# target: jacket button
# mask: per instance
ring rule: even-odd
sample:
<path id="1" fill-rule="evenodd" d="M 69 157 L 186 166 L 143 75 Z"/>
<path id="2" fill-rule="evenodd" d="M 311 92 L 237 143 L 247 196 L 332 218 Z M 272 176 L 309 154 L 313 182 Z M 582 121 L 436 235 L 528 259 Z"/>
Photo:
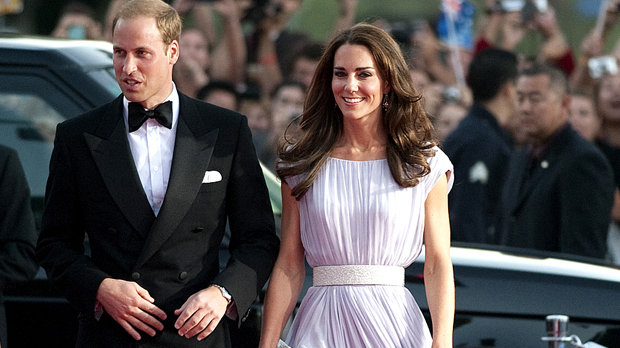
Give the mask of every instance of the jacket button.
<path id="1" fill-rule="evenodd" d="M 186 279 L 188 275 L 187 272 L 184 271 L 179 274 L 179 278 L 180 280 L 184 280 Z"/>
<path id="2" fill-rule="evenodd" d="M 135 280 L 139 280 L 141 276 L 139 272 L 133 272 L 131 276 L 132 280 L 137 281 Z"/>
<path id="3" fill-rule="evenodd" d="M 108 233 L 112 235 L 116 235 L 117 233 L 117 231 L 113 228 L 108 228 Z"/>
<path id="4" fill-rule="evenodd" d="M 192 232 L 195 233 L 199 233 L 205 230 L 203 229 L 205 228 L 199 227 L 197 227 L 193 229 Z"/>

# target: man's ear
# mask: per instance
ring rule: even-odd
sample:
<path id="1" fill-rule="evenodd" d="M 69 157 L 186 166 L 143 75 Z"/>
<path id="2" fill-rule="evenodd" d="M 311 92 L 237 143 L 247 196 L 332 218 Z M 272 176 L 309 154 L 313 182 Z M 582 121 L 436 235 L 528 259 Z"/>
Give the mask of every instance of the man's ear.
<path id="1" fill-rule="evenodd" d="M 168 45 L 167 52 L 167 56 L 168 54 L 170 64 L 173 65 L 178 61 L 180 51 L 179 50 L 179 43 L 175 40 L 174 40 Z"/>
<path id="2" fill-rule="evenodd" d="M 513 95 L 516 94 L 516 85 L 514 80 L 509 80 L 504 83 L 500 88 L 500 93 L 504 95 L 508 98 L 512 98 Z"/>

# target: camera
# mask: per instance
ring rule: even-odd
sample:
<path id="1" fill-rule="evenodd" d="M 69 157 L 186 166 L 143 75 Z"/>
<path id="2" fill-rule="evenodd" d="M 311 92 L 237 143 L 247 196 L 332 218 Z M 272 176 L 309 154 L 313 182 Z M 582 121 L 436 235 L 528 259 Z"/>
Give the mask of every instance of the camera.
<path id="1" fill-rule="evenodd" d="M 67 34 L 69 39 L 82 40 L 86 39 L 86 36 L 87 32 L 85 27 L 80 25 L 71 25 L 67 30 Z"/>
<path id="2" fill-rule="evenodd" d="M 244 19 L 248 20 L 254 23 L 258 23 L 266 17 L 271 17 L 277 15 L 282 12 L 283 8 L 281 3 L 276 3 L 269 0 L 254 0 L 252 7 L 248 11 Z"/>
<path id="3" fill-rule="evenodd" d="M 412 36 L 417 34 L 422 33 L 429 27 L 426 21 L 421 19 L 414 19 L 409 21 L 398 21 L 390 23 L 391 34 L 397 43 L 402 47 L 406 47 L 410 45 Z"/>
<path id="4" fill-rule="evenodd" d="M 532 4 L 538 12 L 546 12 L 548 7 L 548 0 L 499 0 L 495 3 L 497 7 L 501 8 L 502 11 L 509 12 L 522 11 L 525 6 L 529 6 L 528 3 Z"/>
<path id="5" fill-rule="evenodd" d="M 441 93 L 442 99 L 444 103 L 451 103 L 460 101 L 461 97 L 461 93 L 459 89 L 457 87 L 453 86 L 448 86 L 443 89 Z"/>
<path id="6" fill-rule="evenodd" d="M 598 79 L 606 75 L 613 75 L 618 73 L 618 63 L 615 57 L 610 55 L 595 57 L 588 60 L 588 64 L 589 72 L 590 76 L 594 79 Z"/>

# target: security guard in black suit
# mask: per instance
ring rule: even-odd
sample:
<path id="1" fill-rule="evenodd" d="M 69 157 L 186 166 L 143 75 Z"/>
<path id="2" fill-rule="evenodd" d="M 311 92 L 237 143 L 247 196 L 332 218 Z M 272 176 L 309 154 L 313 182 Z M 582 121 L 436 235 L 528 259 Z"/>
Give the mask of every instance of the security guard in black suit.
<path id="1" fill-rule="evenodd" d="M 503 127 L 513 115 L 516 100 L 515 81 L 518 72 L 516 56 L 510 52 L 492 48 L 481 51 L 475 56 L 468 70 L 467 80 L 475 101 L 468 114 L 447 138 L 443 145 L 443 149 L 454 165 L 455 183 L 449 195 L 450 218 L 453 241 L 477 243 L 488 243 L 494 240 L 494 228 L 501 190 L 504 180 L 506 167 L 513 148 L 510 136 Z"/>

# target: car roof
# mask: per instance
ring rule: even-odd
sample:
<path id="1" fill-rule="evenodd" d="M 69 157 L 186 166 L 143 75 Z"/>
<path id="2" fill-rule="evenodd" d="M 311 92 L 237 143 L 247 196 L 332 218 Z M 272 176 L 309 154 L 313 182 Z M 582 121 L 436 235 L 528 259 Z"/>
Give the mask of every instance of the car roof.
<path id="1" fill-rule="evenodd" d="M 618 323 L 618 315 L 616 307 L 608 305 L 612 299 L 617 299 L 620 294 L 620 269 L 614 266 L 608 266 L 533 254 L 516 254 L 516 249 L 509 253 L 505 251 L 452 246 L 450 252 L 454 270 L 456 290 L 456 304 L 457 312 L 484 315 L 515 317 L 544 317 L 551 314 L 568 315 L 573 320 L 587 322 L 593 320 Z M 424 295 L 424 287 L 414 281 L 421 276 L 424 253 L 416 261 L 408 279 L 413 282 L 408 286 L 422 308 L 428 308 L 428 304 L 421 299 Z"/>
<path id="2" fill-rule="evenodd" d="M 110 66 L 110 61 L 112 49 L 112 44 L 104 41 L 84 40 L 69 40 L 44 37 L 13 35 L 2 34 L 0 38 L 0 64 L 40 65 L 49 66 L 57 66 L 60 64 L 64 66 L 71 65 L 79 66 L 85 68 L 103 66 Z"/>
<path id="3" fill-rule="evenodd" d="M 551 257 L 543 257 L 526 254 L 512 254 L 504 252 L 500 250 L 492 250 L 461 247 L 454 246 L 450 248 L 451 259 L 454 266 L 476 267 L 481 268 L 534 273 L 550 275 L 556 275 L 588 279 L 608 281 L 620 283 L 620 269 L 611 265 L 600 265 L 557 258 Z M 417 261 L 424 262 L 424 250 Z"/>

